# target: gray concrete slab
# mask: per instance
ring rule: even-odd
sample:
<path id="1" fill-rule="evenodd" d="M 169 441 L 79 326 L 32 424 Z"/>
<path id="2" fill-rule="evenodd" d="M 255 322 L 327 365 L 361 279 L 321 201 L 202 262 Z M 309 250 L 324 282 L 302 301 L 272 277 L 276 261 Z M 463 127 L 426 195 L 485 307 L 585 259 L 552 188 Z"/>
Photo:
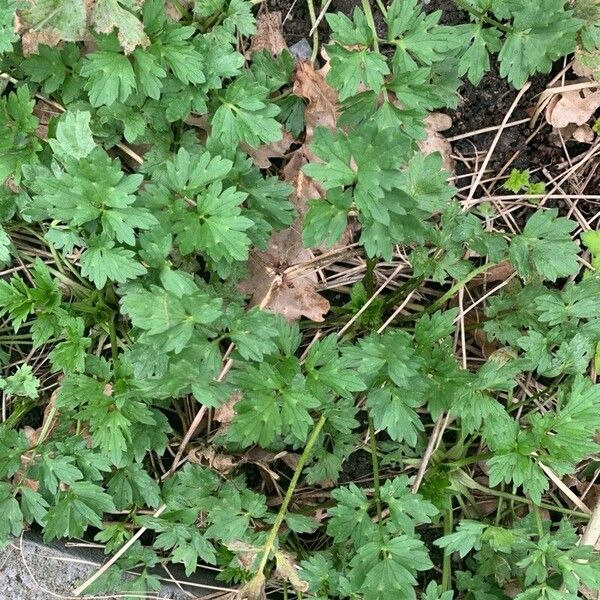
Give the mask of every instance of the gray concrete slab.
<path id="1" fill-rule="evenodd" d="M 35 539 L 16 540 L 10 545 L 0 551 L 0 600 L 57 600 L 61 598 L 73 598 L 72 591 L 81 583 L 97 571 L 103 560 L 103 554 L 87 551 L 81 552 L 68 549 L 60 545 L 46 545 Z M 150 600 L 188 600 L 205 596 L 216 591 L 197 585 L 185 586 L 183 591 L 174 584 L 166 583 L 161 593 L 146 596 Z M 116 596 L 102 596 L 102 600 L 117 600 Z M 168 577 L 165 571 L 156 575 Z M 219 587 L 227 587 L 215 582 L 210 582 Z M 124 600 L 122 595 L 118 600 Z"/>

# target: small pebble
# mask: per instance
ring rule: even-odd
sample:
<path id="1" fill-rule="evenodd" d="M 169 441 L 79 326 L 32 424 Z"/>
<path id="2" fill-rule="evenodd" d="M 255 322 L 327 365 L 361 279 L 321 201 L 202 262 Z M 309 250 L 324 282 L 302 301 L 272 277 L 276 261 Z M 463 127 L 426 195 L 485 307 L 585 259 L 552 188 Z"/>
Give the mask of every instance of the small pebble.
<path id="1" fill-rule="evenodd" d="M 289 51 L 299 60 L 309 60 L 311 56 L 312 49 L 309 43 L 306 38 L 302 38 L 302 39 L 289 47 Z"/>

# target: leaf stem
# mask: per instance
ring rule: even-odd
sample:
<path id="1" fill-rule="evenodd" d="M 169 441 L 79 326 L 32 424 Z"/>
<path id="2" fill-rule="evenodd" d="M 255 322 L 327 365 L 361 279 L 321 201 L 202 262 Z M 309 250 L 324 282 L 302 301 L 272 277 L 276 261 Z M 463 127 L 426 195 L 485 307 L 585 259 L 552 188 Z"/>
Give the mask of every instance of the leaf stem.
<path id="1" fill-rule="evenodd" d="M 374 292 L 374 271 L 377 264 L 377 258 L 366 258 L 366 269 L 365 274 L 363 278 L 363 283 L 365 287 L 365 291 L 370 298 Z"/>
<path id="2" fill-rule="evenodd" d="M 431 314 L 440 308 L 457 293 L 459 292 L 459 290 L 476 277 L 486 272 L 496 266 L 498 263 L 487 263 L 475 269 L 465 277 L 457 282 L 445 293 L 427 308 L 424 312 L 427 314 Z"/>
<path id="3" fill-rule="evenodd" d="M 443 557 L 442 572 L 442 581 L 441 583 L 442 591 L 449 591 L 451 588 L 451 576 L 452 572 L 451 555 L 452 554 L 444 553 Z M 448 510 L 445 511 L 443 520 L 444 528 L 444 535 L 450 535 L 453 530 L 453 510 L 451 505 Z"/>
<path id="4" fill-rule="evenodd" d="M 109 320 L 108 324 L 110 340 L 111 348 L 111 355 L 113 366 L 113 370 L 117 366 L 119 358 L 118 341 L 116 330 L 116 326 L 115 322 L 116 318 L 116 314 Z"/>
<path id="5" fill-rule="evenodd" d="M 462 471 L 457 471 L 456 474 L 457 481 L 469 489 L 473 489 L 489 495 L 524 504 L 534 505 L 533 501 L 528 498 L 486 487 L 478 483 Z M 591 516 L 583 512 L 569 509 L 563 507 L 541 502 L 538 507 L 563 514 L 580 518 L 587 521 Z"/>
<path id="6" fill-rule="evenodd" d="M 449 462 L 452 467 L 460 467 L 469 465 L 484 461 L 494 456 L 493 452 L 485 452 L 476 454 Z"/>
<path id="7" fill-rule="evenodd" d="M 369 438 L 373 476 L 373 486 L 374 498 L 377 516 L 377 522 L 382 544 L 385 545 L 385 536 L 383 526 L 382 506 L 380 488 L 380 477 L 379 464 L 377 454 L 377 444 L 373 419 L 370 415 L 368 421 Z"/>
<path id="8" fill-rule="evenodd" d="M 119 358 L 118 339 L 116 331 L 116 323 L 118 316 L 118 312 L 116 309 L 112 311 L 107 324 L 110 338 L 111 350 L 111 356 L 113 365 L 113 369 L 115 369 L 118 363 Z M 105 300 L 106 304 L 114 309 L 118 304 L 116 294 L 112 284 L 106 287 Z"/>
<path id="9" fill-rule="evenodd" d="M 384 18 L 387 17 L 387 10 L 384 5 L 382 0 L 376 0 L 376 2 Z"/>
<path id="10" fill-rule="evenodd" d="M 263 553 L 258 568 L 257 575 L 261 577 L 272 550 L 280 528 L 282 524 L 301 474 L 326 420 L 325 416 L 321 415 L 309 437 L 295 469 L 291 480 L 280 508 L 263 548 Z"/>
<path id="11" fill-rule="evenodd" d="M 312 40 L 312 44 L 311 63 L 314 63 L 317 57 L 319 45 L 319 36 L 318 29 L 319 28 L 315 27 L 316 23 L 316 14 L 313 0 L 307 0 L 307 2 L 310 20 L 313 31 Z"/>
<path id="12" fill-rule="evenodd" d="M 378 37 L 375 23 L 372 11 L 370 4 L 370 0 L 362 0 L 362 6 L 366 17 L 367 23 L 372 32 L 373 40 L 373 47 L 376 52 L 379 52 L 379 41 Z"/>
<path id="13" fill-rule="evenodd" d="M 538 538 L 541 539 L 544 535 L 544 529 L 539 506 L 535 502 L 531 501 L 531 505 L 533 509 L 538 534 Z"/>
<path id="14" fill-rule="evenodd" d="M 17 426 L 22 418 L 30 412 L 37 404 L 37 400 L 27 399 L 22 399 L 12 409 L 11 414 L 6 419 L 6 420 L 0 423 L 0 431 L 4 429 L 11 429 Z"/>
<path id="15" fill-rule="evenodd" d="M 37 446 L 41 445 L 45 440 L 47 436 L 53 421 L 54 421 L 57 411 L 57 407 L 55 402 L 53 402 L 47 415 L 42 426 L 42 429 L 38 438 L 36 445 Z"/>
<path id="16" fill-rule="evenodd" d="M 508 33 L 512 32 L 514 30 L 510 27 L 505 25 L 493 18 L 488 16 L 485 12 L 478 11 L 473 7 L 463 0 L 453 0 L 454 4 L 459 8 L 469 13 L 477 19 L 490 25 L 495 27 L 501 31 Z"/>

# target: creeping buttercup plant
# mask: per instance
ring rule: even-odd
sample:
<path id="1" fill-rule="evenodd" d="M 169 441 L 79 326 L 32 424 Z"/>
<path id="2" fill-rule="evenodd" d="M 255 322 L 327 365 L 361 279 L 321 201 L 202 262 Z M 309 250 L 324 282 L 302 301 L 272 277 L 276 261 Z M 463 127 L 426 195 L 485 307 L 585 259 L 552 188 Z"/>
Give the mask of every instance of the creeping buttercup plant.
<path id="1" fill-rule="evenodd" d="M 597 468 L 600 389 L 588 376 L 600 339 L 600 278 L 581 261 L 575 222 L 546 207 L 532 212 L 520 233 L 495 231 L 483 218 L 462 208 L 438 154 L 422 155 L 418 149 L 429 110 L 456 107 L 462 80 L 478 84 L 496 59 L 502 75 L 518 88 L 576 49 L 591 54 L 600 47 L 600 24 L 589 19 L 594 0 L 456 0 L 467 22 L 452 26 L 440 25 L 441 12 L 425 13 L 418 0 L 362 1 L 352 15 L 328 14 L 327 69 L 320 71 L 263 41 L 248 50 L 262 3 L 250 0 L 42 0 L 0 0 L 0 180 L 0 260 L 6 269 L 0 285 L 3 422 L 0 426 L 0 543 L 5 544 L 34 522 L 47 540 L 85 536 L 103 544 L 112 561 L 77 592 L 144 593 L 161 588 L 154 567 L 165 560 L 182 564 L 189 576 L 205 564 L 220 569 L 221 585 L 240 586 L 240 597 L 261 598 L 267 585 L 278 584 L 287 597 L 387 600 L 392 598 L 560 600 L 577 599 L 582 588 L 600 590 L 600 561 L 586 532 L 588 515 L 556 495 L 556 481 L 586 466 L 585 478 Z M 494 350 L 472 364 L 453 351 L 465 319 L 454 298 L 496 272 L 510 273 L 507 285 L 480 303 L 478 332 Z M 313 272 L 349 252 L 367 268 L 343 300 L 319 293 Z M 403 256 L 411 277 L 376 297 L 375 270 Z M 346 467 L 363 454 L 371 455 L 365 478 L 349 482 Z"/>

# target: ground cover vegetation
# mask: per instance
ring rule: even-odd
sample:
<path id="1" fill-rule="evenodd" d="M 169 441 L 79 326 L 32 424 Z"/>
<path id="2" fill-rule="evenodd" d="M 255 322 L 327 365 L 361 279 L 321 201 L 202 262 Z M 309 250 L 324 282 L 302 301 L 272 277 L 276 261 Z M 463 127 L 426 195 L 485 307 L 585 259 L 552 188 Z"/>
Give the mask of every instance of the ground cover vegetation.
<path id="1" fill-rule="evenodd" d="M 503 187 L 526 207 L 523 223 L 512 231 L 493 220 L 497 205 L 477 201 L 483 170 L 466 198 L 459 196 L 441 154 L 424 152 L 432 111 L 456 108 L 464 80 L 476 86 L 493 66 L 518 90 L 572 54 L 594 71 L 600 63 L 600 5 L 594 0 L 456 0 L 466 22 L 442 26 L 440 11 L 426 12 L 418 0 L 361 1 L 350 16 L 309 1 L 314 31 L 312 60 L 299 59 L 288 50 L 277 16 L 254 0 L 35 0 L 0 1 L 0 209 L 2 416 L 0 431 L 0 542 L 8 543 L 30 525 L 41 527 L 45 539 L 83 538 L 104 544 L 108 563 L 79 593 L 123 593 L 144 598 L 161 589 L 156 567 L 165 562 L 182 563 L 188 576 L 207 565 L 216 569 L 220 584 L 251 600 L 277 589 L 287 598 L 539 600 L 595 599 L 600 588 L 599 513 L 582 501 L 573 482 L 593 487 L 599 465 L 600 387 L 595 381 L 600 339 L 600 235 L 542 201 L 547 187 L 524 170 L 512 170 Z"/>

